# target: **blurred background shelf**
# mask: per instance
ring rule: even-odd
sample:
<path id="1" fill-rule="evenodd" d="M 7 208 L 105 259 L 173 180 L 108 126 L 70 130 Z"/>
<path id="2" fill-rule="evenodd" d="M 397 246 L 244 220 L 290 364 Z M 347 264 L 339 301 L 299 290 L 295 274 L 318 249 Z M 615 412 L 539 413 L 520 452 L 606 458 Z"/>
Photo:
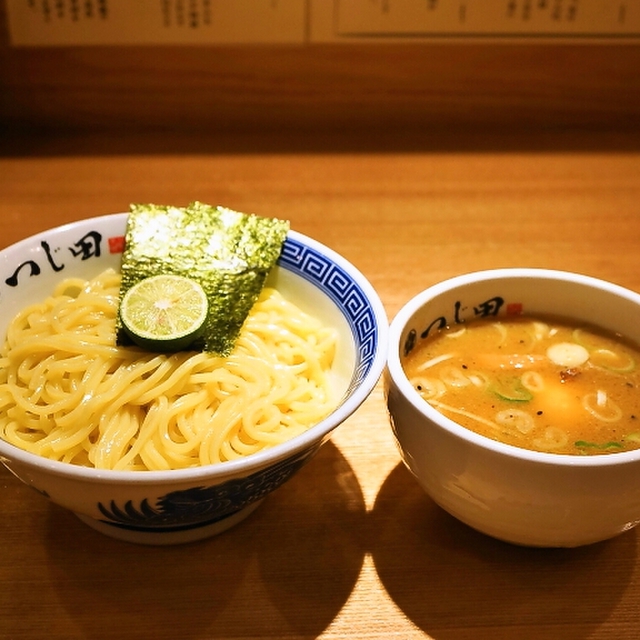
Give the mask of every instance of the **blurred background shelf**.
<path id="1" fill-rule="evenodd" d="M 27 47 L 10 45 L 6 7 L 0 1 L 0 120 L 6 133 L 56 132 L 205 132 L 228 135 L 301 134 L 300 145 L 304 145 L 307 136 L 331 138 L 333 145 L 356 135 L 363 140 L 389 141 L 394 132 L 410 132 L 407 142 L 445 133 L 504 131 L 536 132 L 597 131 L 637 132 L 640 127 L 640 45 L 631 43 L 553 42 L 394 42 L 374 41 L 336 43 L 199 45 L 81 46 Z"/>

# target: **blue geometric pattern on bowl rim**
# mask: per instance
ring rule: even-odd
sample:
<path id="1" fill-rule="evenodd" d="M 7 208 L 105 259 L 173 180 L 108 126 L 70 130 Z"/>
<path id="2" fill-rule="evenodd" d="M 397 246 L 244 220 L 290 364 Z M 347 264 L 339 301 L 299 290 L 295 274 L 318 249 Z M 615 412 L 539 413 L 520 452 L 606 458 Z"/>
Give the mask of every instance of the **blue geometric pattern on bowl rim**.
<path id="1" fill-rule="evenodd" d="M 367 297 L 361 288 L 343 268 L 309 246 L 287 236 L 277 265 L 291 270 L 320 288 L 339 305 L 356 339 L 356 368 L 348 390 L 348 394 L 363 381 L 368 373 L 375 358 L 379 339 L 374 311 L 368 302 Z"/>

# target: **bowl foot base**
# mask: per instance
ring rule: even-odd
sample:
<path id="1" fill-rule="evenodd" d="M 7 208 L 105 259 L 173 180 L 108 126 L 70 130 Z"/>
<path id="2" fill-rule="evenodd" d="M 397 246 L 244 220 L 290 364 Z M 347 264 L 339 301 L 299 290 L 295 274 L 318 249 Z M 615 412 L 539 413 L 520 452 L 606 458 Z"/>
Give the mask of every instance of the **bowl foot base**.
<path id="1" fill-rule="evenodd" d="M 103 521 L 92 518 L 83 514 L 74 513 L 80 520 L 95 530 L 110 537 L 132 543 L 150 545 L 172 545 L 193 542 L 217 535 L 238 524 L 250 515 L 263 501 L 259 500 L 239 511 L 221 520 L 208 524 L 168 531 L 157 528 L 125 528 Z"/>

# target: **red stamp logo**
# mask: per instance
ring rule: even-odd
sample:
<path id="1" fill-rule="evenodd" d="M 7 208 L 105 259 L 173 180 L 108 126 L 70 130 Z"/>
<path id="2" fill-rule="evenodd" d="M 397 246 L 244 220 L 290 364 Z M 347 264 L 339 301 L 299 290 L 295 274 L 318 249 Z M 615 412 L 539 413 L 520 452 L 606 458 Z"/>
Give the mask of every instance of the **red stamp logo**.
<path id="1" fill-rule="evenodd" d="M 111 254 L 117 253 L 121 253 L 124 251 L 125 243 L 125 236 L 116 236 L 108 238 L 109 250 Z"/>

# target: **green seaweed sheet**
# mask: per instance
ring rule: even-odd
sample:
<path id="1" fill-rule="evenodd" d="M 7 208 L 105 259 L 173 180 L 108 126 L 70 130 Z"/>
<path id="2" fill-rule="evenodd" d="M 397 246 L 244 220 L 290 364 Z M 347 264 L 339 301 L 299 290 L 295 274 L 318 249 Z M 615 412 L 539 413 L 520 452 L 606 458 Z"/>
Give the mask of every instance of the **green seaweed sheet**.
<path id="1" fill-rule="evenodd" d="M 202 338 L 190 346 L 189 350 L 201 350 L 225 356 L 231 352 L 244 321 L 263 288 L 266 278 L 279 256 L 289 228 L 287 221 L 238 212 L 222 207 L 193 202 L 186 207 L 140 204 L 131 205 L 127 226 L 121 267 L 122 277 L 120 297 L 132 286 L 146 277 L 161 274 L 174 274 L 186 276 L 199 282 L 205 291 L 209 302 L 209 313 Z M 117 329 L 117 343 L 122 345 L 131 343 L 118 318 Z"/>

